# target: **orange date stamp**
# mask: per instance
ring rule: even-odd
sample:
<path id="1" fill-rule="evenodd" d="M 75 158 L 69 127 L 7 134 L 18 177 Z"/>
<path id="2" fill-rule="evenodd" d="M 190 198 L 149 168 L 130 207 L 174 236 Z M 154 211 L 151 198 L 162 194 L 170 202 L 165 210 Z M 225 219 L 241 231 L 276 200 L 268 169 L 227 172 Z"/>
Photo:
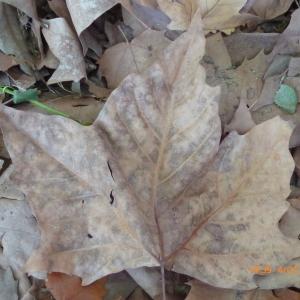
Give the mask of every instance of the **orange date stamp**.
<path id="1" fill-rule="evenodd" d="M 262 265 L 264 266 L 258 265 L 254 265 L 249 268 L 249 270 L 250 272 L 255 274 L 262 275 L 267 275 L 271 273 L 277 273 L 296 274 L 300 274 L 300 267 L 297 265 L 284 266 L 280 266 L 275 268 L 271 268 L 273 267 L 269 265 Z"/>

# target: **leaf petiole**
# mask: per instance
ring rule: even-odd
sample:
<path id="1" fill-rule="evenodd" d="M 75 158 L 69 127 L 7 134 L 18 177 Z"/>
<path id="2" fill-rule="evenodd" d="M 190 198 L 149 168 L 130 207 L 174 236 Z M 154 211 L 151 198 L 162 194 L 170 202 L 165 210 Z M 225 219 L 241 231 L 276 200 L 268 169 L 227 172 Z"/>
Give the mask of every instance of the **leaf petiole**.
<path id="1" fill-rule="evenodd" d="M 82 125 L 87 126 L 92 125 L 89 123 L 80 121 L 73 118 L 68 114 L 58 110 L 39 101 L 38 98 L 38 91 L 35 89 L 31 89 L 24 91 L 15 90 L 11 88 L 8 86 L 0 86 L 0 93 L 5 94 L 5 93 L 13 96 L 11 101 L 15 104 L 18 104 L 27 102 L 40 109 L 43 110 L 52 115 L 56 115 L 71 119 L 81 124 Z"/>

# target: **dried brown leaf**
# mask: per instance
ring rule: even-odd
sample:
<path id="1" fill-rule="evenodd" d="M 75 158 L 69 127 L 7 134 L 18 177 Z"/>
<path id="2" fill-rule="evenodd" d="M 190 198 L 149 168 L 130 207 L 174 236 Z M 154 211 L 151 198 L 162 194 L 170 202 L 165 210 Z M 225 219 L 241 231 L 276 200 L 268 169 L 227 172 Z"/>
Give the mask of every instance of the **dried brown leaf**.
<path id="1" fill-rule="evenodd" d="M 131 73 L 144 71 L 148 67 L 157 59 L 158 55 L 170 42 L 164 35 L 162 32 L 160 32 L 148 29 L 132 41 L 130 45 L 124 42 L 116 45 L 108 49 L 101 58 L 99 62 L 100 70 L 106 78 L 109 88 L 116 88 L 127 75 Z"/>
<path id="2" fill-rule="evenodd" d="M 214 65 L 220 69 L 226 69 L 232 67 L 231 59 L 228 52 L 221 33 L 217 33 L 208 37 L 206 41 L 206 54 L 210 56 L 214 63 Z"/>
<path id="3" fill-rule="evenodd" d="M 6 257 L 2 254 L 1 250 L 0 257 L 0 299 L 18 300 L 18 294 L 17 287 L 18 283 L 17 282 L 14 278 L 13 273 L 10 267 Z"/>
<path id="4" fill-rule="evenodd" d="M 245 58 L 252 59 L 263 50 L 267 53 L 271 52 L 278 39 L 279 34 L 275 33 L 264 33 L 256 32 L 250 33 L 240 32 L 236 32 L 224 38 L 224 41 L 231 58 L 233 65 L 239 65 L 243 62 Z"/>
<path id="5" fill-rule="evenodd" d="M 263 1 L 259 0 L 255 0 L 253 5 L 251 7 L 252 10 L 255 14 L 263 19 L 272 19 L 285 13 L 290 7 L 294 0 L 265 0 Z"/>
<path id="6" fill-rule="evenodd" d="M 66 81 L 78 81 L 86 76 L 85 65 L 81 46 L 78 39 L 73 31 L 65 19 L 61 18 L 54 18 L 56 19 L 47 20 L 49 28 L 43 28 L 42 32 L 48 44 L 50 49 L 54 55 L 59 61 L 60 63 L 58 67 L 54 73 L 48 81 L 48 85 L 49 84 Z"/>
<path id="7" fill-rule="evenodd" d="M 300 294 L 296 292 L 287 289 L 274 291 L 257 289 L 252 291 L 243 291 L 223 289 L 217 288 L 207 285 L 195 280 L 190 282 L 191 290 L 186 300 L 231 300 L 235 299 L 244 300 L 288 300 L 286 299 L 292 300 L 296 300 L 300 299 Z"/>
<path id="8" fill-rule="evenodd" d="M 11 67 L 17 64 L 13 57 L 8 55 L 6 55 L 0 52 L 0 71 L 6 71 Z"/>
<path id="9" fill-rule="evenodd" d="M 199 0 L 188 0 L 183 2 L 168 0 L 157 0 L 158 3 L 163 12 L 164 12 L 170 17 L 172 21 L 168 28 L 175 30 L 185 30 L 189 25 L 194 15 L 199 7 L 202 12 L 203 21 L 204 25 L 204 29 L 208 31 L 223 30 L 230 30 L 237 24 L 231 23 L 231 18 L 238 14 L 240 10 L 245 4 L 246 0 L 231 1 L 229 0 L 209 0 L 205 1 Z"/>
<path id="10" fill-rule="evenodd" d="M 273 273 L 266 275 L 256 275 L 255 280 L 258 287 L 262 289 L 278 289 L 288 287 L 295 287 L 300 288 L 300 280 L 299 276 L 300 268 L 300 259 L 298 254 L 298 257 L 285 264 L 280 265 L 277 269 L 273 269 Z"/>
<path id="11" fill-rule="evenodd" d="M 257 287 L 249 268 L 254 264 L 268 264 L 275 266 L 285 263 L 300 253 L 300 241 L 285 237 L 278 228 L 278 221 L 287 209 L 286 198 L 290 191 L 290 179 L 294 166 L 288 147 L 291 128 L 283 121 L 277 118 L 255 127 L 244 136 L 232 133 L 219 145 L 221 133 L 218 106 L 219 89 L 208 86 L 205 82 L 205 70 L 198 64 L 205 50 L 204 36 L 201 30 L 200 17 L 196 16 L 189 30 L 168 47 L 154 64 L 142 74 L 130 74 L 111 95 L 93 126 L 85 127 L 67 119 L 17 111 L 3 106 L 0 121 L 8 149 L 17 168 L 14 178 L 27 195 L 39 223 L 42 236 L 40 247 L 29 260 L 26 268 L 31 271 L 62 272 L 83 277 L 83 285 L 109 274 L 128 268 L 163 265 L 221 287 L 248 289 Z"/>
<path id="12" fill-rule="evenodd" d="M 0 3 L 0 50 L 9 55 L 13 55 L 18 63 L 28 64 L 26 65 L 33 66 L 34 64 L 34 60 L 27 47 L 27 44 L 23 35 L 20 28 L 17 12 L 15 8 L 3 3 Z"/>
<path id="13" fill-rule="evenodd" d="M 72 26 L 73 24 L 72 19 L 65 0 L 48 0 L 48 4 L 51 9 L 55 12 L 57 16 L 63 18 L 67 20 L 69 25 Z"/>
<path id="14" fill-rule="evenodd" d="M 9 69 L 8 69 L 6 73 L 9 77 L 11 81 L 11 85 L 15 86 L 21 89 L 26 89 L 32 86 L 36 82 L 36 78 L 23 72 L 19 67 L 16 66 Z"/>
<path id="15" fill-rule="evenodd" d="M 90 1 L 82 0 L 66 0 L 66 3 L 76 29 L 78 36 L 90 25 L 100 16 L 115 5 L 121 1 L 117 0 L 88 0 Z"/>
<path id="16" fill-rule="evenodd" d="M 1 244 L 3 248 L 3 253 L 7 258 L 11 267 L 15 271 L 23 271 L 24 265 L 34 249 L 38 246 L 39 240 L 39 233 L 35 219 L 26 201 L 20 201 L 2 198 L 0 201 L 0 228 Z"/>
<path id="17" fill-rule="evenodd" d="M 49 289 L 56 300 L 103 300 L 106 293 L 105 282 L 106 284 L 106 278 L 100 279 L 90 285 L 86 286 L 81 286 L 81 278 L 74 276 L 70 276 L 66 274 L 60 273 L 52 273 L 48 275 L 46 283 L 47 288 Z"/>
<path id="18" fill-rule="evenodd" d="M 248 107 L 247 107 L 245 99 L 241 99 L 240 102 L 238 109 L 237 109 L 233 118 L 229 124 L 225 126 L 225 132 L 234 131 L 234 130 L 238 132 L 240 134 L 244 134 L 254 127 L 256 125 L 252 118 L 251 114 Z"/>

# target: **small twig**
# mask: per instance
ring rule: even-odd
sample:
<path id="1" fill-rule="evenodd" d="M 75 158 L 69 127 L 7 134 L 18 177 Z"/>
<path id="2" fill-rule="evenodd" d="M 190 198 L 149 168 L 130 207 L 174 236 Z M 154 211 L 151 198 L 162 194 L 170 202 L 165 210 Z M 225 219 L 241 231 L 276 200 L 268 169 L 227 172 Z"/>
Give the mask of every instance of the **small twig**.
<path id="1" fill-rule="evenodd" d="M 137 60 L 136 62 L 135 56 L 130 43 L 127 38 L 124 32 L 120 26 L 117 26 L 119 30 L 123 36 L 130 50 L 131 54 L 133 58 L 134 63 L 136 68 L 137 73 L 140 73 L 140 71 L 138 67 Z"/>
<path id="2" fill-rule="evenodd" d="M 300 5 L 298 0 L 295 0 L 295 2 L 298 7 L 299 9 L 300 7 Z"/>

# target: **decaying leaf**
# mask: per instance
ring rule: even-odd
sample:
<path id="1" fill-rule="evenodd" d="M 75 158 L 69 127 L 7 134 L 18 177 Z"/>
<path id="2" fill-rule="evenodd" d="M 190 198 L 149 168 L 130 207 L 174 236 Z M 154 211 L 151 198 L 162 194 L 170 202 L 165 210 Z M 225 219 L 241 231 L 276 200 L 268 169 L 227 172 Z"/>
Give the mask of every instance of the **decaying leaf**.
<path id="1" fill-rule="evenodd" d="M 248 107 L 247 106 L 244 99 L 241 99 L 238 109 L 237 109 L 233 118 L 229 124 L 225 126 L 225 130 L 223 131 L 227 132 L 235 130 L 236 131 L 240 134 L 244 134 L 254 127 L 256 125 L 252 118 L 251 114 Z"/>
<path id="2" fill-rule="evenodd" d="M 20 63 L 26 64 L 30 66 L 34 66 L 34 60 L 27 47 L 27 44 L 23 35 L 20 28 L 16 9 L 6 4 L 2 3 L 1 4 L 2 0 L 0 3 L 0 50 L 9 55 L 14 55 L 16 60 Z"/>
<path id="3" fill-rule="evenodd" d="M 298 41 L 299 31 L 300 9 L 299 7 L 298 9 L 293 12 L 290 22 L 288 26 L 280 36 L 277 41 L 276 45 L 272 51 L 272 55 L 274 56 L 278 54 L 287 54 L 291 55 L 299 53 L 300 46 L 299 45 Z"/>
<path id="4" fill-rule="evenodd" d="M 299 270 L 300 272 L 300 259 L 298 254 L 298 258 L 294 259 L 287 263 L 279 266 L 275 269 L 273 269 L 272 273 L 267 275 L 255 275 L 255 280 L 259 288 L 264 289 L 275 289 L 289 287 L 293 287 L 300 288 Z"/>
<path id="5" fill-rule="evenodd" d="M 169 0 L 157 0 L 158 3 L 163 12 L 164 12 L 170 17 L 172 21 L 169 26 L 170 29 L 177 30 L 185 30 L 189 25 L 194 15 L 199 7 L 202 12 L 202 16 L 205 30 L 210 31 L 221 30 L 225 30 L 232 29 L 232 23 L 230 23 L 231 19 L 236 15 L 237 15 L 246 2 L 245 0 L 229 1 L 231 0 L 209 0 L 205 1 L 199 0 L 175 1 Z M 237 26 L 241 24 L 236 24 Z"/>
<path id="6" fill-rule="evenodd" d="M 2 253 L 2 251 L 1 250 L 0 259 L 0 299 L 18 300 L 17 282 L 14 279 L 12 271 L 6 258 Z"/>
<path id="7" fill-rule="evenodd" d="M 159 270 L 151 268 L 138 268 L 136 269 L 127 269 L 127 272 L 144 291 L 153 299 L 158 296 L 161 295 L 161 275 L 159 271 Z"/>
<path id="8" fill-rule="evenodd" d="M 300 208 L 299 210 L 300 204 L 300 200 L 298 199 L 292 199 L 291 202 L 293 203 L 285 214 L 280 221 L 280 228 L 285 235 L 290 237 L 299 238 L 300 236 Z"/>
<path id="9" fill-rule="evenodd" d="M 80 44 L 75 34 L 64 18 L 55 18 L 47 21 L 49 28 L 43 28 L 42 32 L 47 42 L 52 53 L 57 57 L 60 62 L 59 66 L 51 77 L 48 81 L 48 85 L 49 84 L 66 81 L 74 81 L 76 82 L 85 77 L 86 77 L 85 65 L 83 56 Z"/>
<path id="10" fill-rule="evenodd" d="M 106 280 L 105 278 L 100 279 L 88 286 L 81 286 L 81 279 L 75 276 L 70 276 L 66 274 L 60 273 L 52 273 L 48 275 L 46 283 L 47 288 L 49 289 L 56 300 L 100 300 L 104 299 L 106 292 L 105 286 Z"/>
<path id="11" fill-rule="evenodd" d="M 65 0 L 48 0 L 49 7 L 55 12 L 57 16 L 62 18 L 66 19 L 69 25 L 72 26 L 73 22 Z"/>
<path id="12" fill-rule="evenodd" d="M 251 291 L 243 291 L 222 289 L 216 288 L 200 282 L 195 280 L 190 282 L 191 290 L 186 300 L 232 300 L 236 299 L 243 300 L 288 300 L 286 299 L 292 300 L 296 300 L 300 299 L 298 293 L 287 289 L 273 291 L 267 290 L 262 290 L 258 289 Z"/>
<path id="13" fill-rule="evenodd" d="M 36 222 L 26 201 L 19 201 L 2 198 L 0 200 L 0 230 L 1 242 L 3 249 L 3 253 L 8 260 L 11 267 L 15 270 L 23 270 L 24 265 L 34 249 L 38 246 L 39 240 L 39 233 Z"/>
<path id="14" fill-rule="evenodd" d="M 11 83 L 11 85 L 19 88 L 20 89 L 26 89 L 32 86 L 36 82 L 36 78 L 23 72 L 19 67 L 15 66 L 7 70 L 6 74 L 9 76 Z"/>
<path id="15" fill-rule="evenodd" d="M 205 83 L 205 71 L 199 63 L 205 51 L 204 35 L 201 29 L 201 19 L 197 13 L 189 30 L 163 51 L 155 63 L 141 74 L 130 74 L 111 95 L 96 121 L 89 128 L 67 119 L 23 112 L 2 106 L 0 122 L 6 144 L 16 168 L 14 179 L 26 194 L 37 218 L 42 235 L 39 249 L 32 255 L 27 264 L 27 270 L 31 272 L 62 272 L 79 276 L 83 279 L 83 284 L 88 284 L 106 275 L 126 269 L 144 266 L 164 266 L 220 287 L 243 289 L 257 288 L 250 269 L 254 264 L 282 265 L 300 254 L 300 242 L 296 239 L 285 237 L 279 229 L 278 221 L 288 208 L 286 199 L 290 192 L 290 179 L 294 166 L 288 147 L 291 130 L 290 126 L 278 117 L 255 127 L 243 136 L 231 132 L 220 145 L 221 129 L 218 113 L 219 88 L 212 88 Z"/>
<path id="16" fill-rule="evenodd" d="M 255 0 L 251 8 L 255 13 L 257 15 L 264 19 L 271 19 L 275 18 L 280 15 L 284 14 L 289 8 L 293 2 L 293 0 L 266 0 L 262 1 L 258 0 Z"/>
<path id="17" fill-rule="evenodd" d="M 218 33 L 208 37 L 206 40 L 206 54 L 210 56 L 212 59 L 215 65 L 216 66 L 221 69 L 226 69 L 232 67 L 231 59 L 226 47 L 224 40 L 221 33 Z"/>
<path id="18" fill-rule="evenodd" d="M 0 52 L 0 71 L 8 71 L 6 70 L 13 66 L 17 64 L 13 58 L 12 56 L 6 55 Z"/>
<path id="19" fill-rule="evenodd" d="M 132 41 L 130 45 L 124 42 L 116 45 L 108 49 L 101 58 L 99 62 L 100 70 L 105 75 L 109 88 L 116 88 L 119 84 L 129 73 L 140 72 L 144 70 L 152 64 L 156 60 L 158 55 L 170 42 L 164 35 L 164 33 L 148 29 Z"/>
<path id="20" fill-rule="evenodd" d="M 78 35 L 79 36 L 88 26 L 92 24 L 92 22 L 100 16 L 119 2 L 119 0 L 88 0 L 90 1 L 82 0 L 66 0 L 66 3 L 71 16 Z"/>
<path id="21" fill-rule="evenodd" d="M 224 41 L 231 58 L 233 65 L 239 65 L 243 62 L 245 58 L 252 59 L 263 50 L 267 53 L 271 52 L 279 37 L 279 34 L 275 33 L 263 33 L 259 32 L 259 33 L 255 32 L 251 33 L 240 32 L 236 32 L 224 38 Z"/>

